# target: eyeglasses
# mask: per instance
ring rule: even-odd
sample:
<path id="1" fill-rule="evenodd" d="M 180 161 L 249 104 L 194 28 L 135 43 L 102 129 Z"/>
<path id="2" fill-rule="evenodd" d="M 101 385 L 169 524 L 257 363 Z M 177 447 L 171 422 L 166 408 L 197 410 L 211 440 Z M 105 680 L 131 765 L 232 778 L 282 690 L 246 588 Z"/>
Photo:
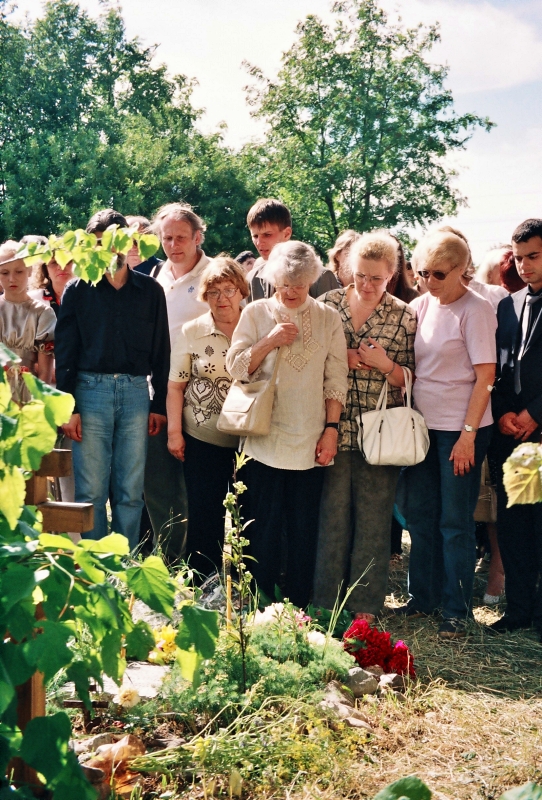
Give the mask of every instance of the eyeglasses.
<path id="1" fill-rule="evenodd" d="M 443 281 L 453 270 L 453 269 L 446 272 L 441 271 L 437 270 L 435 271 L 421 270 L 417 270 L 417 275 L 425 280 L 430 279 L 428 278 L 433 277 L 439 281 Z"/>
<path id="2" fill-rule="evenodd" d="M 293 290 L 293 291 L 298 292 L 303 291 L 306 287 L 305 285 L 291 286 L 285 286 L 287 285 L 279 286 L 277 285 L 275 288 L 280 291 L 284 291 Z"/>
<path id="3" fill-rule="evenodd" d="M 386 280 L 388 280 L 384 277 L 376 276 L 369 276 L 364 274 L 358 273 L 354 273 L 354 277 L 359 280 L 360 283 L 369 282 L 375 284 L 373 285 L 378 285 L 382 283 Z"/>
<path id="4" fill-rule="evenodd" d="M 211 290 L 207 291 L 207 298 L 214 299 L 218 299 L 222 295 L 227 298 L 231 298 L 237 293 L 237 288 L 230 288 L 232 287 L 220 290 Z"/>

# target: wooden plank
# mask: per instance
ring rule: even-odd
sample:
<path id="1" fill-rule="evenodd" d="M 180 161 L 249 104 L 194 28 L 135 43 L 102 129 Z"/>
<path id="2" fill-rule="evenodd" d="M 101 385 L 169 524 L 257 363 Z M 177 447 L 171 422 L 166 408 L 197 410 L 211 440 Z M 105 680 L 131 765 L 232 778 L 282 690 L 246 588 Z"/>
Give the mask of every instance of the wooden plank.
<path id="1" fill-rule="evenodd" d="M 82 533 L 91 530 L 94 526 L 94 511 L 92 503 L 79 503 L 57 502 L 51 501 L 40 504 L 39 508 L 43 516 L 43 530 L 49 532 L 65 532 Z"/>
<path id="2" fill-rule="evenodd" d="M 71 450 L 65 449 L 55 449 L 43 457 L 40 468 L 35 474 L 39 476 L 48 477 L 69 477 L 72 473 L 72 457 Z"/>
<path id="3" fill-rule="evenodd" d="M 48 498 L 48 484 L 47 477 L 38 476 L 34 473 L 26 483 L 26 489 L 25 504 L 30 505 L 38 505 L 47 502 Z"/>

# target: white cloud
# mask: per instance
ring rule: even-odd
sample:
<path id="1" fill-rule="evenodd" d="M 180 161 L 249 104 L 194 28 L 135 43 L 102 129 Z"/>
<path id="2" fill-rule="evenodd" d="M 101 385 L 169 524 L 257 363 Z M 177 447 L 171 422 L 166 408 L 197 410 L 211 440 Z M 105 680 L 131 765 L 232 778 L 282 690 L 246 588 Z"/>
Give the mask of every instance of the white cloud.
<path id="1" fill-rule="evenodd" d="M 449 83 L 454 92 L 461 93 L 509 88 L 520 84 L 538 80 L 542 77 L 542 38 L 536 26 L 519 17 L 514 8 L 505 9 L 497 8 L 488 1 L 472 3 L 465 0 L 422 0 L 383 0 L 383 4 L 389 12 L 399 9 L 403 21 L 411 27 L 420 22 L 429 23 L 440 22 L 441 42 L 434 47 L 432 59 L 435 63 L 446 63 L 450 66 Z"/>

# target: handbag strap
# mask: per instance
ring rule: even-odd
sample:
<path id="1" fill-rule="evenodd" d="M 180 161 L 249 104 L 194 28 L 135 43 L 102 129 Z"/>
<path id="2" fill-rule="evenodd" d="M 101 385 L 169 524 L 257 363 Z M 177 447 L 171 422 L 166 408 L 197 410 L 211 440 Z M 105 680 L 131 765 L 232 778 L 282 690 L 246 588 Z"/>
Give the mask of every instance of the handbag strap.
<path id="1" fill-rule="evenodd" d="M 407 367 L 402 366 L 405 382 L 405 393 L 406 407 L 412 408 L 412 382 L 413 384 L 412 371 Z"/>
<path id="2" fill-rule="evenodd" d="M 278 350 L 273 370 L 271 377 L 269 381 L 269 387 L 274 386 L 276 382 L 278 371 L 284 350 L 285 350 L 285 346 L 281 346 Z"/>

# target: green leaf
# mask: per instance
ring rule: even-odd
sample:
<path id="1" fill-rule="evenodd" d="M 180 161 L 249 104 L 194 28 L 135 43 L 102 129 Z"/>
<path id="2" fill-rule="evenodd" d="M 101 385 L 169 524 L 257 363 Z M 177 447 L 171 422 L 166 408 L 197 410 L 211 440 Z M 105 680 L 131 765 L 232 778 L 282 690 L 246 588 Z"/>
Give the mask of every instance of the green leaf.
<path id="1" fill-rule="evenodd" d="M 103 674 L 102 665 L 95 651 L 89 651 L 85 657 L 85 661 L 79 660 L 72 663 L 67 670 L 67 679 L 74 682 L 78 697 L 85 703 L 86 708 L 90 709 L 92 708 L 89 690 L 89 680 L 92 678 L 103 688 Z"/>
<path id="2" fill-rule="evenodd" d="M 9 641 L 0 643 L 0 660 L 2 664 L 4 681 L 14 687 L 24 684 L 34 673 L 36 670 L 34 665 L 28 661 L 24 652 L 23 646 Z"/>
<path id="3" fill-rule="evenodd" d="M 121 655 L 121 648 L 122 636 L 120 631 L 117 630 L 107 631 L 100 644 L 101 655 L 104 671 L 113 680 L 120 686 L 126 666 L 126 661 Z"/>
<path id="4" fill-rule="evenodd" d="M 78 800 L 96 800 L 97 792 L 86 778 L 76 757 L 73 752 L 68 752 L 65 766 L 60 774 L 57 778 L 54 784 L 54 800 L 73 800 L 75 797 Z"/>
<path id="5" fill-rule="evenodd" d="M 36 585 L 35 570 L 31 565 L 27 567 L 16 563 L 12 563 L 5 570 L 0 573 L 0 606 L 4 615 L 12 606 L 25 598 L 31 597 L 33 590 Z"/>
<path id="6" fill-rule="evenodd" d="M 171 618 L 176 588 L 174 582 L 170 579 L 168 571 L 160 557 L 150 555 L 141 565 L 129 568 L 126 572 L 127 582 L 129 589 L 152 609 Z"/>
<path id="7" fill-rule="evenodd" d="M 28 722 L 23 735 L 21 750 L 21 756 L 26 763 L 45 776 L 48 781 L 53 781 L 60 773 L 67 763 L 68 749 L 68 744 L 71 734 L 71 724 L 67 715 L 63 712 L 59 712 L 51 716 L 34 718 Z"/>
<path id="8" fill-rule="evenodd" d="M 34 664 L 39 671 L 43 672 L 45 681 L 49 680 L 61 669 L 70 664 L 74 656 L 73 651 L 67 647 L 67 643 L 72 636 L 71 628 L 62 623 L 43 620 L 40 624 L 42 628 L 42 632 L 38 634 L 31 640 L 23 645 L 25 656 L 30 663 Z"/>
<path id="9" fill-rule="evenodd" d="M 42 457 L 53 449 L 57 438 L 56 425 L 52 419 L 47 419 L 47 409 L 44 402 L 34 400 L 22 406 L 19 417 L 18 434 L 21 438 L 21 466 L 27 470 L 38 470 L 40 466 Z M 25 377 L 29 374 L 25 373 Z"/>
<path id="10" fill-rule="evenodd" d="M 432 794 L 428 787 L 421 780 L 415 776 L 410 776 L 401 779 L 391 784 L 379 792 L 374 798 L 374 800 L 430 800 Z"/>
<path id="11" fill-rule="evenodd" d="M 503 481 L 508 497 L 507 507 L 517 504 L 530 504 L 542 502 L 542 446 L 529 442 L 518 446 L 503 465 Z"/>
<path id="12" fill-rule="evenodd" d="M 195 650 L 191 649 L 192 650 L 178 650 L 176 656 L 180 669 L 182 677 L 187 681 L 191 683 L 194 689 L 197 689 L 200 684 L 200 668 L 203 660 L 199 654 Z"/>
<path id="13" fill-rule="evenodd" d="M 73 543 L 68 534 L 59 534 L 43 533 L 39 535 L 39 544 L 43 549 L 62 550 L 74 552 L 79 549 L 79 545 Z"/>
<path id="14" fill-rule="evenodd" d="M 186 650 L 193 646 L 198 653 L 205 659 L 210 659 L 214 655 L 219 629 L 219 616 L 217 612 L 193 606 L 184 606 L 182 610 L 182 620 L 175 642 L 181 650 Z"/>
<path id="15" fill-rule="evenodd" d="M 135 625 L 133 630 L 126 635 L 126 652 L 128 657 L 143 661 L 147 659 L 149 653 L 153 648 L 155 644 L 154 637 L 149 625 L 141 619 Z"/>
<path id="16" fill-rule="evenodd" d="M 20 359 L 15 353 L 8 348 L 2 343 L 0 343 L 0 366 L 4 366 L 11 363 L 19 363 Z M 7 383 L 5 376 L 2 376 L 4 383 Z"/>
<path id="17" fill-rule="evenodd" d="M 542 786 L 536 784 L 529 781 L 528 783 L 505 792 L 500 798 L 500 800 L 542 800 Z"/>
<path id="18" fill-rule="evenodd" d="M 138 250 L 141 258 L 144 260 L 151 258 L 158 250 L 160 245 L 159 239 L 153 234 L 141 234 L 138 238 Z"/>
<path id="19" fill-rule="evenodd" d="M 73 396 L 70 394 L 62 392 L 46 384 L 30 373 L 24 373 L 23 377 L 32 397 L 43 402 L 51 418 L 57 427 L 69 421 L 74 407 L 75 402 Z"/>
<path id="20" fill-rule="evenodd" d="M 24 504 L 25 492 L 26 490 L 24 477 L 22 471 L 16 467 L 7 465 L 2 469 L 0 469 L 0 510 L 4 515 L 11 530 L 15 529 Z"/>
<path id="21" fill-rule="evenodd" d="M 0 725 L 0 771 L 3 776 L 6 772 L 7 765 L 10 759 L 16 755 L 22 741 L 22 732 L 16 727 L 12 727 L 2 722 Z"/>
<path id="22" fill-rule="evenodd" d="M 110 554 L 121 556 L 129 555 L 130 551 L 129 541 L 126 537 L 120 534 L 113 533 L 99 540 L 84 539 L 78 543 L 80 547 L 93 553 Z"/>
<path id="23" fill-rule="evenodd" d="M 77 554 L 77 562 L 82 571 L 87 578 L 94 583 L 99 584 L 103 582 L 105 578 L 105 574 L 103 570 L 99 569 L 96 565 L 95 560 L 90 553 L 83 551 L 85 550 L 80 549 Z"/>

